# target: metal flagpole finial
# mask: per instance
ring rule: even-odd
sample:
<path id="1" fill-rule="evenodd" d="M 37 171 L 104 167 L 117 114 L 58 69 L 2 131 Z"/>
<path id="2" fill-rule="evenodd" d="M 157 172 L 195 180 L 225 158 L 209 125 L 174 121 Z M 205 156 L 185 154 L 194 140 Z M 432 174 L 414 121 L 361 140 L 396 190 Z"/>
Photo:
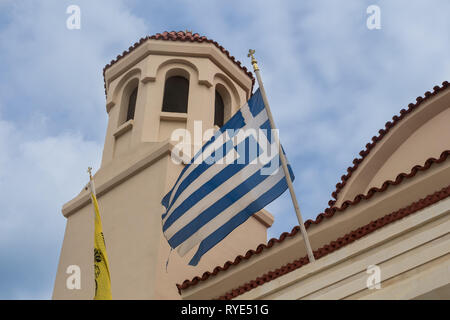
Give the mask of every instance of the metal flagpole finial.
<path id="1" fill-rule="evenodd" d="M 90 177 L 91 179 L 92 177 L 92 167 L 88 167 L 87 171 Z"/>
<path id="2" fill-rule="evenodd" d="M 258 64 L 257 66 L 257 61 L 254 56 L 255 50 L 251 49 L 249 49 L 249 52 L 247 56 L 252 58 L 251 62 L 253 66 L 254 70 L 254 71 L 258 71 L 259 69 Z"/>

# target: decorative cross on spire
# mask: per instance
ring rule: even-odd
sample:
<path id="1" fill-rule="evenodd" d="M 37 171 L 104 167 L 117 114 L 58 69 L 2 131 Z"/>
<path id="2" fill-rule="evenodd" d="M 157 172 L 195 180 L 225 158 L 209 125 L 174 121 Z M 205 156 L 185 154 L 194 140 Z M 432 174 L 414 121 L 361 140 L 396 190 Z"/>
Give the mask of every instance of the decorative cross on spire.
<path id="1" fill-rule="evenodd" d="M 254 70 L 254 71 L 258 71 L 259 69 L 258 64 L 257 66 L 257 61 L 254 56 L 255 50 L 251 49 L 249 49 L 249 52 L 247 56 L 252 58 L 251 62 L 253 66 Z"/>

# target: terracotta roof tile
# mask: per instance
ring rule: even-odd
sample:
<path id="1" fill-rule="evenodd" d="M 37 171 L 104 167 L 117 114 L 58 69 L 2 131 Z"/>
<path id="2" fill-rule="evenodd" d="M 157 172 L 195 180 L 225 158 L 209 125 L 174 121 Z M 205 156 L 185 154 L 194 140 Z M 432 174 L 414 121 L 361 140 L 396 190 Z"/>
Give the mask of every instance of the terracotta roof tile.
<path id="1" fill-rule="evenodd" d="M 409 178 L 413 177 L 420 171 L 424 171 L 430 168 L 432 164 L 436 163 L 440 163 L 446 161 L 450 153 L 450 150 L 443 151 L 438 159 L 432 158 L 427 159 L 423 165 L 417 165 L 412 168 L 410 174 L 402 173 L 399 174 L 394 181 L 390 180 L 385 181 L 380 188 L 374 187 L 369 190 L 366 195 L 359 194 L 352 201 L 348 200 L 343 203 L 340 207 L 331 207 L 326 209 L 325 212 L 318 215 L 315 220 L 308 219 L 305 223 L 305 227 L 308 228 L 312 224 L 317 224 L 321 222 L 324 218 L 329 218 L 333 216 L 337 212 L 344 211 L 348 207 L 355 204 L 359 203 L 361 200 L 365 200 L 369 199 L 376 193 L 385 191 L 390 185 L 397 185 L 401 183 L 405 178 Z"/>
<path id="2" fill-rule="evenodd" d="M 394 181 L 389 180 L 384 182 L 381 188 L 371 188 L 366 195 L 358 194 L 353 201 L 345 201 L 340 208 L 334 207 L 329 208 L 317 216 L 315 220 L 307 220 L 305 223 L 305 228 L 309 228 L 313 224 L 317 224 L 321 222 L 326 218 L 331 218 L 335 213 L 344 211 L 349 207 L 357 204 L 362 200 L 367 200 L 377 193 L 381 193 L 388 189 L 392 185 L 397 185 L 406 179 L 414 177 L 419 171 L 424 171 L 430 168 L 434 164 L 438 164 L 450 159 L 450 150 L 447 150 L 441 153 L 439 159 L 431 158 L 425 161 L 424 165 L 417 165 L 412 168 L 409 174 L 403 173 L 398 174 Z M 191 280 L 186 280 L 181 284 L 176 284 L 179 291 L 187 288 L 218 274 L 220 272 L 225 271 L 231 266 L 239 264 L 241 261 L 250 259 L 254 255 L 259 254 L 265 250 L 271 248 L 277 243 L 283 242 L 286 238 L 295 236 L 299 231 L 299 226 L 295 226 L 290 233 L 286 232 L 282 233 L 278 239 L 273 238 L 266 244 L 261 244 L 254 250 L 249 250 L 244 256 L 240 255 L 235 258 L 234 261 L 227 261 L 222 267 L 218 266 L 211 272 L 206 272 L 200 277 L 195 277 Z"/>
<path id="3" fill-rule="evenodd" d="M 450 185 L 437 192 L 415 202 L 406 207 L 393 212 L 352 231 L 345 235 L 314 251 L 314 255 L 316 259 L 319 259 L 383 227 L 393 222 L 403 218 L 450 196 Z M 222 300 L 227 300 L 232 299 L 261 285 L 297 269 L 309 263 L 309 257 L 305 256 L 273 271 L 271 271 L 237 288 L 218 298 Z"/>
<path id="4" fill-rule="evenodd" d="M 402 109 L 399 115 L 393 116 L 392 121 L 388 121 L 385 125 L 385 129 L 380 129 L 377 136 L 372 137 L 372 142 L 367 143 L 365 149 L 359 152 L 360 157 L 356 158 L 352 161 L 353 165 L 347 168 L 347 173 L 341 177 L 341 181 L 336 184 L 336 190 L 330 195 L 336 200 L 329 200 L 329 206 L 331 207 L 335 205 L 338 195 L 352 175 L 374 147 L 376 146 L 377 142 L 381 141 L 385 135 L 403 119 L 410 113 L 417 109 L 420 105 L 432 97 L 449 87 L 449 82 L 445 81 L 442 83 L 442 87 L 436 86 L 433 88 L 433 92 L 426 91 L 423 97 L 420 96 L 416 98 L 416 103 L 410 103 L 407 109 Z"/>
<path id="5" fill-rule="evenodd" d="M 255 79 L 250 71 L 239 61 L 233 56 L 222 46 L 217 42 L 204 36 L 201 36 L 197 33 L 178 31 L 179 32 L 173 31 L 169 32 L 165 31 L 167 32 L 160 33 L 142 38 L 131 46 L 125 51 L 117 56 L 115 60 L 113 60 L 103 68 L 103 77 L 107 69 L 138 47 L 148 39 L 170 41 L 185 41 L 203 43 L 201 42 L 211 43 L 214 45 L 222 52 L 235 64 L 248 75 L 251 80 L 252 78 L 252 83 L 254 86 Z M 106 93 L 106 83 L 104 79 L 105 95 Z"/>

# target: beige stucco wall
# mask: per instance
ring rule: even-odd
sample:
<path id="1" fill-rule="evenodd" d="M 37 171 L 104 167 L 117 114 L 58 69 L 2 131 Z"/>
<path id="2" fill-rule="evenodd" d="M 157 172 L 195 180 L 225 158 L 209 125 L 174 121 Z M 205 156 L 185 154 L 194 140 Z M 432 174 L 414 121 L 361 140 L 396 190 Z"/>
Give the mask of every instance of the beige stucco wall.
<path id="1" fill-rule="evenodd" d="M 151 293 L 150 288 L 154 287 L 154 279 L 155 269 L 154 258 L 158 253 L 158 247 L 152 244 L 160 242 L 154 226 L 161 225 L 157 215 L 162 211 L 158 202 L 162 190 L 158 190 L 158 186 L 148 182 L 153 181 L 163 181 L 165 177 L 165 163 L 161 160 L 99 197 L 99 206 L 101 211 L 104 233 L 110 265 L 113 296 L 117 298 L 122 298 L 133 293 L 142 298 L 148 297 Z M 55 285 L 54 298 L 71 299 L 78 298 L 91 299 L 94 288 L 92 268 L 93 223 L 92 205 L 87 205 L 73 213 L 68 218 L 67 225 Z M 65 284 L 66 275 L 64 270 L 71 264 L 80 266 L 82 274 L 82 290 L 67 290 Z M 143 294 L 147 291 L 148 295 Z"/>
<path id="2" fill-rule="evenodd" d="M 240 299 L 399 299 L 414 299 L 423 296 L 450 284 L 450 199 L 446 199 L 401 220 L 391 224 L 319 260 L 314 264 L 303 267 L 238 297 Z M 372 265 L 377 265 L 380 269 L 380 289 L 368 289 L 367 284 L 369 274 L 366 269 Z"/>
<path id="3" fill-rule="evenodd" d="M 450 199 L 448 198 L 398 221 L 388 225 L 322 258 L 257 287 L 237 297 L 236 300 L 269 299 L 418 299 L 440 295 L 450 300 L 450 293 L 447 288 L 450 284 Z M 245 264 L 236 268 L 231 268 L 222 274 L 189 288 L 182 293 L 183 299 L 204 299 L 217 297 L 227 292 L 230 288 L 217 289 L 226 283 L 238 280 L 243 284 L 263 274 L 256 272 L 256 267 L 251 268 L 255 274 L 251 275 L 246 274 Z M 300 251 L 302 244 L 299 238 L 293 238 L 282 244 L 267 251 L 266 256 L 253 263 L 267 268 L 265 272 L 271 269 L 268 262 L 276 259 L 283 260 L 282 266 L 286 263 L 286 246 L 291 246 Z M 367 282 L 369 275 L 367 268 L 373 265 L 380 267 L 381 289 L 368 289 Z M 231 288 L 238 288 L 236 284 Z"/>
<path id="4" fill-rule="evenodd" d="M 161 232 L 161 220 L 162 208 L 160 202 L 166 189 L 173 184 L 177 172 L 167 153 L 161 158 L 106 192 L 102 192 L 99 201 L 105 238 L 110 265 L 113 299 L 179 299 L 175 284 L 208 270 L 227 259 L 232 259 L 239 254 L 245 252 L 244 248 L 253 248 L 266 239 L 266 227 L 257 220 L 252 218 L 238 228 L 219 245 L 204 256 L 197 268 L 186 265 L 193 251 L 184 258 L 179 257 L 175 251 L 171 254 L 167 273 L 164 266 L 171 250 Z M 93 274 L 93 208 L 89 203 L 69 214 L 55 285 L 53 299 L 92 299 L 94 287 Z M 82 273 L 82 290 L 67 290 L 66 285 L 66 270 L 69 265 L 79 265 Z M 105 176 L 101 177 L 100 172 L 95 178 L 100 192 L 105 182 Z M 252 234 L 251 239 L 246 236 Z"/>

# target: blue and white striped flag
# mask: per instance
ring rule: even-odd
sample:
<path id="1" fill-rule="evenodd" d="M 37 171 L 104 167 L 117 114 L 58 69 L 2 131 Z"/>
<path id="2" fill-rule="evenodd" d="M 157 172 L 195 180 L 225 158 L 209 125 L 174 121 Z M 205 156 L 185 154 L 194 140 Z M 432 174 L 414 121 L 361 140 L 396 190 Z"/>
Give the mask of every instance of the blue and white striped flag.
<path id="1" fill-rule="evenodd" d="M 195 266 L 204 254 L 255 213 L 262 209 L 278 197 L 288 188 L 284 173 L 281 167 L 278 144 L 272 133 L 268 117 L 259 88 L 248 102 L 210 139 L 183 169 L 174 186 L 161 202 L 167 211 L 162 215 L 162 226 L 164 235 L 173 249 L 177 248 L 178 253 L 182 256 L 199 244 L 197 251 L 189 263 Z M 295 179 L 290 167 L 288 166 L 293 181 Z"/>

